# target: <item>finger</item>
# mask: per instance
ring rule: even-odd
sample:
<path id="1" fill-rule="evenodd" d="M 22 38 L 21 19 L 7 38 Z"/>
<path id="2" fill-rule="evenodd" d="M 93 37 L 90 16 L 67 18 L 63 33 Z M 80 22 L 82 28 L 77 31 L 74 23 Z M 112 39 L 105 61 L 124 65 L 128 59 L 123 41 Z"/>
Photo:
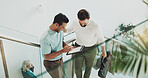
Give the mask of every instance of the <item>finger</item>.
<path id="1" fill-rule="evenodd" d="M 70 47 L 70 52 L 73 48 L 74 47 Z"/>
<path id="2" fill-rule="evenodd" d="M 70 49 L 71 49 L 71 46 L 67 47 Z"/>
<path id="3" fill-rule="evenodd" d="M 106 57 L 103 55 L 100 56 L 104 59 Z"/>
<path id="4" fill-rule="evenodd" d="M 76 46 L 73 46 L 73 48 L 76 48 Z"/>
<path id="5" fill-rule="evenodd" d="M 104 58 L 102 54 L 101 57 L 102 58 Z"/>
<path id="6" fill-rule="evenodd" d="M 106 58 L 107 56 L 105 53 L 104 57 Z"/>
<path id="7" fill-rule="evenodd" d="M 75 48 L 72 46 L 71 46 L 70 45 L 71 49 Z"/>
<path id="8" fill-rule="evenodd" d="M 70 52 L 72 48 L 69 46 L 68 45 L 68 49 Z"/>

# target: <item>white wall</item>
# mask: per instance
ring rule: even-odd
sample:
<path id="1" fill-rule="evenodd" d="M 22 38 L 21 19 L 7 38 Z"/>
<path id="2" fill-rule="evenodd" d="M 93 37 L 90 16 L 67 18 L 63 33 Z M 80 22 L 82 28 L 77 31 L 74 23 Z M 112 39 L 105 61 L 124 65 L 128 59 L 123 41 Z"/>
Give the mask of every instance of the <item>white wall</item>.
<path id="1" fill-rule="evenodd" d="M 35 36 L 40 37 L 44 31 L 48 29 L 48 27 L 52 22 L 54 17 L 57 13 L 61 12 L 68 16 L 70 20 L 70 23 L 67 25 L 70 25 L 71 21 L 75 19 L 76 19 L 76 15 L 78 11 L 82 8 L 86 8 L 90 13 L 91 14 L 91 18 L 96 20 L 100 22 L 102 25 L 103 30 L 105 35 L 107 36 L 111 36 L 115 33 L 114 30 L 119 24 L 123 23 L 127 24 L 131 23 L 136 24 L 148 18 L 148 6 L 147 6 L 140 0 L 0 0 L 0 26 L 2 26 L 17 30 L 23 32 L 34 35 Z M 18 51 L 15 53 L 19 53 L 20 51 L 19 47 L 18 50 L 14 50 L 13 47 L 10 47 L 10 43 L 6 42 L 5 46 L 11 48 L 8 50 L 6 50 L 6 55 L 12 54 L 14 53 L 10 51 Z M 13 60 L 7 59 L 7 60 L 8 62 Z M 26 56 L 27 54 L 28 53 L 25 54 L 24 50 L 23 52 Z M 13 58 L 16 59 L 17 59 L 17 57 Z M 11 57 L 6 57 L 9 58 Z M 19 59 L 22 60 L 24 59 Z M 36 60 L 31 60 L 34 61 Z"/>
<path id="2" fill-rule="evenodd" d="M 105 35 L 110 36 L 114 33 L 114 29 L 117 28 L 118 25 L 122 23 L 131 23 L 135 24 L 147 18 L 148 18 L 148 7 L 140 0 L 8 0 L 0 0 L 0 26 L 4 26 L 27 33 L 40 37 L 41 35 L 48 27 L 52 22 L 54 17 L 57 13 L 61 12 L 67 15 L 70 19 L 70 21 L 71 21 L 76 18 L 76 15 L 79 9 L 84 8 L 85 8 L 91 13 L 91 17 L 96 20 L 101 22 L 100 23 L 102 24 L 104 32 Z"/>
<path id="3" fill-rule="evenodd" d="M 4 40 L 3 41 L 3 42 L 5 54 L 7 64 L 9 77 L 12 78 L 22 78 L 22 75 L 21 70 L 22 64 L 24 60 L 30 60 L 33 65 L 34 65 L 35 69 L 34 71 L 35 71 L 34 73 L 35 75 L 41 73 L 41 67 L 40 54 L 37 48 L 31 47 L 27 45 L 22 44 L 10 41 Z M 0 77 L 2 78 L 1 75 Z"/>

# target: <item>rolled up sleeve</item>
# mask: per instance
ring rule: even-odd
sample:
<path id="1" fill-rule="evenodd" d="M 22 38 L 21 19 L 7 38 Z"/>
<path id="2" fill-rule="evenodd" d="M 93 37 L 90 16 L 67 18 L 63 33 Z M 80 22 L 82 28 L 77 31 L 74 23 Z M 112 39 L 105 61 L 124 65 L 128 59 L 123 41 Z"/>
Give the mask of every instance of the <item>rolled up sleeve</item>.
<path id="1" fill-rule="evenodd" d="M 103 43 L 101 45 L 101 46 L 105 46 L 105 42 L 103 41 L 105 41 L 104 37 L 101 26 L 99 25 L 97 25 L 96 32 L 97 40 L 97 44 Z"/>
<path id="2" fill-rule="evenodd" d="M 51 44 L 46 40 L 42 40 L 41 42 L 41 46 L 42 54 L 47 54 L 51 53 Z"/>

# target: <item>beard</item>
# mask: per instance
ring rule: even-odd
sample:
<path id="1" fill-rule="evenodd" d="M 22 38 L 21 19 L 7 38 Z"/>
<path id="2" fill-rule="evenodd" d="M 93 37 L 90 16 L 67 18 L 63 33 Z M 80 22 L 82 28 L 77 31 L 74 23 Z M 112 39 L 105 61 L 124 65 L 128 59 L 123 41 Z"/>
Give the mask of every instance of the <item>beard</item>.
<path id="1" fill-rule="evenodd" d="M 82 26 L 80 23 L 81 27 L 86 27 L 86 25 Z"/>
<path id="2" fill-rule="evenodd" d="M 80 23 L 81 27 L 86 27 L 87 24 L 83 26 L 82 26 Z"/>
<path id="3" fill-rule="evenodd" d="M 58 33 L 59 33 L 59 29 L 54 30 Z"/>

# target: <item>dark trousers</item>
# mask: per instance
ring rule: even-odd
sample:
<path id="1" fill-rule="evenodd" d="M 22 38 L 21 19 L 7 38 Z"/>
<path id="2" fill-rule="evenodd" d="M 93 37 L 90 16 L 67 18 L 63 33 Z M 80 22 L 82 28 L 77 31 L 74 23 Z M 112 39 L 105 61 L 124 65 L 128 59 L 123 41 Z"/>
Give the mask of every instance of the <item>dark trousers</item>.
<path id="1" fill-rule="evenodd" d="M 44 60 L 44 62 L 43 62 L 46 69 L 51 76 L 53 78 L 63 78 L 63 60 L 61 58 L 60 60 L 52 61 Z"/>
<path id="2" fill-rule="evenodd" d="M 87 47 L 83 49 L 85 50 L 81 53 L 79 53 L 75 55 L 76 57 L 74 63 L 75 61 L 75 69 L 76 77 L 78 78 L 82 78 L 82 70 L 83 64 L 85 61 L 85 66 L 86 68 L 85 69 L 84 78 L 89 78 L 89 77 L 91 73 L 91 71 L 95 57 L 96 57 L 97 50 L 97 46 L 95 46 L 91 47 L 87 48 Z"/>

